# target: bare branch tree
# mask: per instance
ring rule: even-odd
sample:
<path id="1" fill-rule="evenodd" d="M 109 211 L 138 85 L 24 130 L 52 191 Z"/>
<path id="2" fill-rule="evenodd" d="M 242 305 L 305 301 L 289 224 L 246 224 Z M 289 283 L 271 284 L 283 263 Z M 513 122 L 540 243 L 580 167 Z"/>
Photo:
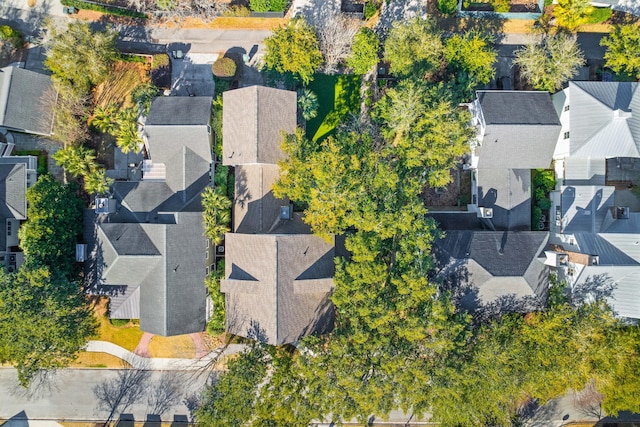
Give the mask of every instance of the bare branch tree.
<path id="1" fill-rule="evenodd" d="M 574 392 L 574 407 L 585 415 L 595 417 L 600 420 L 603 416 L 602 405 L 605 396 L 597 391 L 595 381 L 591 380 L 589 384 L 582 390 L 578 392 Z"/>
<path id="2" fill-rule="evenodd" d="M 316 28 L 318 39 L 320 49 L 324 57 L 324 63 L 323 68 L 325 73 L 332 74 L 338 71 L 338 63 L 351 53 L 351 47 L 353 39 L 359 27 L 358 21 L 354 18 L 346 16 L 338 11 L 331 11 Z"/>
<path id="3" fill-rule="evenodd" d="M 148 411 L 151 414 L 162 415 L 176 405 L 180 403 L 183 396 L 183 390 L 185 383 L 185 378 L 182 372 L 171 371 L 173 372 L 164 372 L 160 379 L 149 392 L 147 399 Z"/>
<path id="4" fill-rule="evenodd" d="M 172 22 L 176 22 L 189 17 L 199 19 L 203 21 L 208 22 L 221 15 L 227 9 L 227 4 L 219 0 L 176 0 L 171 2 L 166 7 L 158 7 L 157 2 L 155 8 L 150 11 L 156 19 Z"/>
<path id="5" fill-rule="evenodd" d="M 118 370 L 116 378 L 104 381 L 96 385 L 93 390 L 96 397 L 99 403 L 99 408 L 110 411 L 104 425 L 108 427 L 115 417 L 125 411 L 132 405 L 141 398 L 144 393 L 148 379 L 150 375 L 150 371 L 142 369 L 126 368 Z"/>

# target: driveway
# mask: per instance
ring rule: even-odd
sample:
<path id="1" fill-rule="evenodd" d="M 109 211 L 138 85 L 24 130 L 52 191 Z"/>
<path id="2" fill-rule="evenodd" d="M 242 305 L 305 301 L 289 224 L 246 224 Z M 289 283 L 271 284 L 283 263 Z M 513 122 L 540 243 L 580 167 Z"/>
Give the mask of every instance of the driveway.
<path id="1" fill-rule="evenodd" d="M 171 95 L 180 96 L 213 96 L 215 87 L 211 67 L 219 55 L 217 54 L 193 53 L 186 53 L 183 58 L 175 58 L 170 54 L 172 69 L 172 78 Z M 176 51 L 185 52 L 180 50 L 179 45 L 174 47 L 170 47 L 170 51 Z"/>

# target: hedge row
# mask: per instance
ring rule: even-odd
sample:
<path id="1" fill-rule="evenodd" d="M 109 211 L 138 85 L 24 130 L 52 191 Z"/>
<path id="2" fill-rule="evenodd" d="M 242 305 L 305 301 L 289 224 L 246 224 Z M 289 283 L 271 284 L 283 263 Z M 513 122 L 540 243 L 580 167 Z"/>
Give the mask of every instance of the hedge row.
<path id="1" fill-rule="evenodd" d="M 81 0 L 61 0 L 62 6 L 73 7 L 80 9 L 90 10 L 113 15 L 147 19 L 147 14 L 133 10 L 112 6 Z"/>

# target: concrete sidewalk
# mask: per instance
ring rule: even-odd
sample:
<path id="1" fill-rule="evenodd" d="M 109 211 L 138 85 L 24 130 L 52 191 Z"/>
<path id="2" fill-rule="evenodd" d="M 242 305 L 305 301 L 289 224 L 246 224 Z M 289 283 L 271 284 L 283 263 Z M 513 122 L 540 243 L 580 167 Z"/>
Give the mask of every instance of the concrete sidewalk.
<path id="1" fill-rule="evenodd" d="M 135 354 L 113 343 L 102 341 L 89 341 L 85 350 L 88 352 L 99 352 L 106 353 L 119 358 L 128 363 L 134 368 L 145 370 L 188 371 L 194 371 L 201 370 L 212 365 L 218 357 L 239 353 L 247 347 L 241 344 L 232 344 L 226 347 L 222 347 L 214 350 L 205 356 L 193 359 L 169 358 L 146 358 Z"/>

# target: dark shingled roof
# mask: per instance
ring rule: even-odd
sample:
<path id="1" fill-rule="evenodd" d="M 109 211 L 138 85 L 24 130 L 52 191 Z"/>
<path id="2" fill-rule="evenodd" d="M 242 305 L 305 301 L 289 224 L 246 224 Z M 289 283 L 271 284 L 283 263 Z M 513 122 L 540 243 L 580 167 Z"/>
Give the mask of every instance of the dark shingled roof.
<path id="1" fill-rule="evenodd" d="M 295 342 L 304 336 L 314 333 L 325 333 L 332 329 L 334 317 L 333 310 L 329 297 L 333 288 L 334 260 L 334 245 L 310 234 L 280 235 L 226 233 L 225 238 L 226 249 L 225 276 L 220 288 L 226 295 L 227 331 L 231 333 L 274 345 L 278 345 Z"/>
<path id="2" fill-rule="evenodd" d="M 545 301 L 548 284 L 548 268 L 539 258 L 548 240 L 548 232 L 512 232 L 474 231 L 448 231 L 445 237 L 435 242 L 434 255 L 439 266 L 439 275 L 446 285 L 451 287 L 452 293 L 466 309 L 475 310 L 482 306 L 497 306 L 498 311 L 518 311 L 531 309 L 531 301 Z"/>
<path id="3" fill-rule="evenodd" d="M 549 92 L 525 91 L 478 91 L 477 96 L 481 106 L 485 122 L 488 125 L 492 124 L 525 125 L 561 125 L 558 117 L 553 106 Z"/>
<path id="4" fill-rule="evenodd" d="M 190 97 L 170 96 L 168 97 L 157 97 L 153 99 L 147 120 L 145 125 L 174 126 L 208 125 L 212 106 L 212 97 Z"/>
<path id="5" fill-rule="evenodd" d="M 16 67 L 5 67 L 0 72 L 0 125 L 25 132 L 43 135 L 52 135 L 54 109 L 44 104 L 42 100 L 47 91 L 54 91 L 50 76 Z"/>
<path id="6" fill-rule="evenodd" d="M 113 187 L 113 196 L 117 202 L 117 210 L 106 218 L 96 217 L 96 232 L 85 231 L 86 242 L 94 242 L 91 258 L 94 267 L 86 273 L 94 292 L 113 296 L 111 314 L 115 316 L 139 315 L 141 330 L 159 335 L 170 336 L 203 331 L 206 325 L 206 289 L 204 283 L 206 269 L 213 261 L 204 231 L 200 194 L 210 182 L 211 140 L 208 123 L 211 111 L 211 97 L 171 97 L 154 99 L 146 128 L 151 158 L 154 162 L 166 164 L 166 181 L 116 182 Z M 169 123 L 158 123 L 166 117 Z"/>
<path id="7" fill-rule="evenodd" d="M 283 156 L 280 146 L 283 132 L 291 134 L 295 132 L 296 126 L 296 96 L 295 92 L 260 86 L 250 87 L 224 92 L 223 97 L 223 165 L 236 165 L 262 163 L 267 164 L 276 164 Z"/>
<path id="8" fill-rule="evenodd" d="M 497 230 L 525 231 L 531 229 L 531 171 L 527 169 L 477 169 L 478 206 L 493 208 L 493 217 L 490 221 Z"/>
<path id="9" fill-rule="evenodd" d="M 0 164 L 0 220 L 5 221 L 7 218 L 26 219 L 27 210 L 26 193 L 26 168 L 25 164 L 20 163 L 16 164 Z"/>

